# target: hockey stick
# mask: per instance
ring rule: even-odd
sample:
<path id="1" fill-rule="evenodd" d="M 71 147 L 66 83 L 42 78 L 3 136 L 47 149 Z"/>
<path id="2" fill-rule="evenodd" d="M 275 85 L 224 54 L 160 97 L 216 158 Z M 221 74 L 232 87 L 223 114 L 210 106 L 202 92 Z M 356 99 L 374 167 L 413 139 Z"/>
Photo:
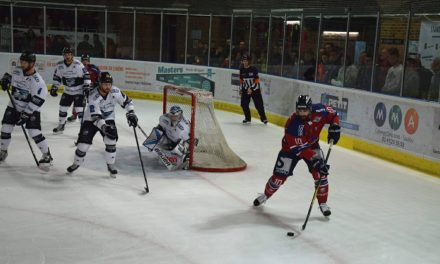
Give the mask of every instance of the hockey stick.
<path id="1" fill-rule="evenodd" d="M 146 185 L 145 189 L 146 193 L 149 193 L 149 189 L 147 180 L 144 165 L 141 156 L 141 154 L 138 139 L 136 129 L 136 127 L 133 127 L 133 129 L 137 146 L 139 157 L 143 173 L 143 174 L 145 181 Z"/>
<path id="2" fill-rule="evenodd" d="M 83 100 L 83 113 L 82 117 L 80 121 L 80 132 L 84 121 L 85 113 L 87 105 L 87 97 L 85 96 Z M 78 135 L 78 139 L 75 141 L 74 142 L 75 146 L 79 145 L 78 144 L 78 141 L 80 133 L 79 131 Z"/>
<path id="3" fill-rule="evenodd" d="M 308 210 L 307 216 L 303 225 L 302 226 L 302 230 L 305 230 L 306 226 L 308 222 L 313 205 L 317 194 L 318 189 L 322 179 L 322 175 L 320 173 L 320 177 L 317 184 L 316 184 L 314 193 Z M 324 165 L 326 166 L 330 155 L 333 144 L 333 140 L 331 140 L 330 143 L 328 151 L 326 156 Z"/>
<path id="4" fill-rule="evenodd" d="M 139 123 L 137 126 L 145 137 L 148 138 L 148 136 L 145 132 L 139 125 Z"/>
<path id="5" fill-rule="evenodd" d="M 162 151 L 161 149 L 155 147 L 159 144 L 160 139 L 151 149 L 147 147 L 148 150 L 150 151 L 154 151 L 159 157 L 162 163 L 166 166 L 168 170 L 172 170 L 171 171 L 176 169 L 176 166 L 172 164 L 172 163 Z M 144 136 L 148 139 L 149 136 L 148 136 L 142 128 L 139 125 L 137 126 L 141 131 Z"/>
<path id="6" fill-rule="evenodd" d="M 37 167 L 39 167 L 39 163 L 34 152 L 33 148 L 31 144 L 27 133 L 25 129 L 24 124 L 21 124 L 21 128 L 22 128 L 24 134 L 30 149 Z M 10 93 L 9 89 L 5 90 L 7 91 L 9 97 L 15 111 L 17 111 L 17 110 L 14 99 L 12 97 Z"/>

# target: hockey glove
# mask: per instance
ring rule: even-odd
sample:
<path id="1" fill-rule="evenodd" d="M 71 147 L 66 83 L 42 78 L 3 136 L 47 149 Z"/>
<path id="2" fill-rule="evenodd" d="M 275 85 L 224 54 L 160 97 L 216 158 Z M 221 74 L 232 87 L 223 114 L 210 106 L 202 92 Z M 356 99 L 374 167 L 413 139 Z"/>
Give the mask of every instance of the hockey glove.
<path id="1" fill-rule="evenodd" d="M 329 144 L 332 139 L 334 141 L 332 142 L 336 145 L 340 138 L 340 130 L 341 130 L 339 125 L 337 124 L 331 124 L 328 130 L 328 142 Z"/>
<path id="2" fill-rule="evenodd" d="M 52 85 L 50 92 L 50 95 L 54 97 L 57 97 L 58 96 L 57 92 L 58 90 L 58 86 L 56 85 Z"/>
<path id="3" fill-rule="evenodd" d="M 20 126 L 26 124 L 26 123 L 30 118 L 31 114 L 29 114 L 25 112 L 21 112 L 20 118 L 16 123 L 17 126 Z"/>
<path id="4" fill-rule="evenodd" d="M 83 86 L 83 96 L 84 94 L 85 98 L 88 98 L 90 93 L 93 88 L 94 87 L 88 86 Z"/>
<path id="5" fill-rule="evenodd" d="M 130 110 L 130 111 L 126 113 L 127 123 L 128 121 L 129 126 L 131 126 L 136 127 L 138 122 L 138 119 L 136 115 L 133 110 Z"/>
<path id="6" fill-rule="evenodd" d="M 323 162 L 325 161 L 321 158 L 314 158 L 316 159 L 312 159 L 312 167 L 316 170 L 323 176 L 325 176 L 329 174 L 328 169 L 330 168 Z"/>
<path id="7" fill-rule="evenodd" d="M 8 90 L 9 86 L 11 83 L 12 77 L 9 73 L 5 73 L 1 80 L 1 86 L 3 90 L 4 91 Z"/>
<path id="8" fill-rule="evenodd" d="M 108 137 L 108 139 L 112 140 L 116 140 L 117 138 L 117 131 L 116 126 L 112 125 L 104 124 L 103 126 L 102 124 L 101 130 L 104 134 L 104 135 Z"/>

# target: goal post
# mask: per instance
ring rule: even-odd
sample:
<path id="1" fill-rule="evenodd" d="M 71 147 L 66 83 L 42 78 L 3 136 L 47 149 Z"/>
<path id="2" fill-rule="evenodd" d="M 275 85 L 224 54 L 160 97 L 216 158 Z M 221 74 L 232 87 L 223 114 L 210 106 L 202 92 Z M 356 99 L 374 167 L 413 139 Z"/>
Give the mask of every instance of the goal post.
<path id="1" fill-rule="evenodd" d="M 177 105 L 182 108 L 184 116 L 190 123 L 189 169 L 210 172 L 232 172 L 246 169 L 246 163 L 235 153 L 232 150 L 227 143 L 215 114 L 212 92 L 198 89 L 165 85 L 163 92 L 163 113 L 167 113 L 172 105 Z"/>

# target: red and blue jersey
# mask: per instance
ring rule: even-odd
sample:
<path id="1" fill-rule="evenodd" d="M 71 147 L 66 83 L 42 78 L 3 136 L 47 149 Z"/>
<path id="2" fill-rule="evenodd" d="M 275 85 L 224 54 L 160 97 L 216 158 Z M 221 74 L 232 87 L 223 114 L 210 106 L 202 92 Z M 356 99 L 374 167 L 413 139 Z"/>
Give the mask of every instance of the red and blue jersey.
<path id="1" fill-rule="evenodd" d="M 87 71 L 89 72 L 91 83 L 91 87 L 94 87 L 98 85 L 98 79 L 100 74 L 100 70 L 99 69 L 96 65 L 92 64 L 88 64 L 86 67 Z"/>
<path id="2" fill-rule="evenodd" d="M 302 119 L 295 113 L 292 114 L 286 123 L 285 128 L 285 134 L 282 140 L 282 151 L 292 153 L 302 158 L 310 160 L 315 155 L 314 148 L 318 147 L 319 137 L 322 128 L 327 124 L 339 124 L 340 119 L 336 111 L 329 106 L 322 104 L 313 104 L 311 116 L 309 119 Z"/>

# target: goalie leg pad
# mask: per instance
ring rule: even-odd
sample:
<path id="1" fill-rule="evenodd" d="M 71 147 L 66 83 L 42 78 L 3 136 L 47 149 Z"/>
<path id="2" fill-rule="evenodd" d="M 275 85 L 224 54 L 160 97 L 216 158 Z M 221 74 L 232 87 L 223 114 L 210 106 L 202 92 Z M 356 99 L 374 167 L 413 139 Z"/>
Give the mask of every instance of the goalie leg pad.
<path id="1" fill-rule="evenodd" d="M 175 148 L 171 150 L 171 154 L 177 155 L 177 156 L 181 157 L 187 154 L 188 152 L 189 145 L 188 144 L 186 141 L 182 142 L 182 141 L 174 147 Z"/>
<path id="2" fill-rule="evenodd" d="M 161 140 L 163 135 L 163 131 L 162 131 L 157 128 L 153 128 L 150 134 L 147 139 L 143 142 L 143 144 L 150 152 L 159 144 Z"/>
<path id="3" fill-rule="evenodd" d="M 153 150 L 159 157 L 162 162 L 167 168 L 169 170 L 175 170 L 176 168 L 176 167 L 168 158 L 161 149 L 156 147 Z"/>

